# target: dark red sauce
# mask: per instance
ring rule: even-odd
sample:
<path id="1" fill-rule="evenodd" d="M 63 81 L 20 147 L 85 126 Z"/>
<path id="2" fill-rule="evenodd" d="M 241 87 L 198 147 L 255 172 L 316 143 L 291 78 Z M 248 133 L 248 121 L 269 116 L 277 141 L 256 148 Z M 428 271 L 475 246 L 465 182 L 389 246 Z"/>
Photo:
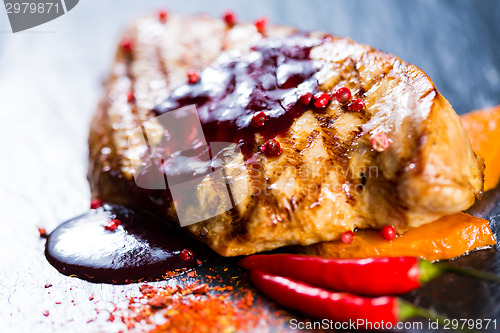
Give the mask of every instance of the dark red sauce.
<path id="1" fill-rule="evenodd" d="M 97 209 L 63 223 L 50 234 L 47 241 L 45 253 L 49 262 L 64 275 L 75 275 L 80 278 L 94 282 L 122 283 L 142 279 L 151 279 L 160 278 L 170 271 L 177 269 L 187 269 L 196 267 L 210 256 L 212 251 L 188 236 L 178 228 L 170 226 L 147 214 L 114 205 L 106 205 L 102 208 Z M 105 230 L 105 225 L 113 218 L 119 219 L 122 224 L 114 231 Z M 188 257 L 180 255 L 184 249 L 188 249 L 192 255 Z"/>
<path id="2" fill-rule="evenodd" d="M 317 91 L 317 82 L 315 76 L 317 69 L 310 57 L 310 51 L 313 46 L 319 45 L 322 41 L 298 35 L 276 39 L 263 39 L 258 45 L 254 46 L 250 54 L 242 56 L 223 55 L 213 64 L 202 72 L 198 83 L 184 85 L 173 91 L 168 99 L 155 108 L 155 114 L 162 114 L 189 105 L 196 105 L 207 142 L 233 142 L 238 144 L 247 157 L 257 150 L 254 138 L 256 133 L 260 133 L 267 140 L 287 131 L 295 120 L 308 108 L 297 101 L 304 93 Z M 268 118 L 264 126 L 259 128 L 251 125 L 252 116 L 261 111 L 265 112 Z"/>
<path id="3" fill-rule="evenodd" d="M 200 73 L 198 82 L 180 86 L 172 92 L 169 98 L 155 108 L 154 113 L 159 116 L 189 105 L 195 105 L 197 110 L 204 143 L 199 145 L 199 128 L 189 128 L 190 117 L 181 115 L 174 119 L 179 128 L 188 128 L 179 134 L 171 135 L 166 133 L 159 147 L 165 147 L 142 156 L 144 161 L 149 161 L 147 167 L 140 172 L 138 184 L 155 184 L 166 179 L 167 190 L 147 190 L 148 186 L 140 186 L 134 194 L 135 200 L 144 203 L 144 197 L 148 198 L 147 207 L 155 211 L 164 212 L 173 199 L 168 188 L 174 184 L 179 184 L 215 171 L 224 164 L 219 157 L 221 151 L 213 146 L 215 142 L 235 143 L 247 161 L 252 161 L 252 156 L 260 151 L 263 143 L 287 132 L 295 119 L 301 116 L 310 107 L 299 101 L 304 94 L 318 92 L 318 83 L 315 75 L 318 69 L 310 57 L 311 48 L 323 42 L 300 34 L 276 39 L 264 39 L 245 55 L 225 53 L 209 67 Z M 266 113 L 266 120 L 262 126 L 252 125 L 252 118 L 262 112 Z M 193 147 L 187 151 L 178 148 L 186 143 Z M 261 138 L 256 143 L 256 133 Z"/>

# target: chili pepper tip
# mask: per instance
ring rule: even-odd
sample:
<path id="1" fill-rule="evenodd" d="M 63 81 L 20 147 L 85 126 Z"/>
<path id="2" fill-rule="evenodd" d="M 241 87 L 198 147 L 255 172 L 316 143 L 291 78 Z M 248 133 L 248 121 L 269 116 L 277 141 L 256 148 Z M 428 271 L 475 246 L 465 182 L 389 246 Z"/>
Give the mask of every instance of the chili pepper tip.
<path id="1" fill-rule="evenodd" d="M 243 268 L 247 270 L 251 270 L 253 266 L 253 256 L 248 256 L 238 261 L 238 265 Z"/>

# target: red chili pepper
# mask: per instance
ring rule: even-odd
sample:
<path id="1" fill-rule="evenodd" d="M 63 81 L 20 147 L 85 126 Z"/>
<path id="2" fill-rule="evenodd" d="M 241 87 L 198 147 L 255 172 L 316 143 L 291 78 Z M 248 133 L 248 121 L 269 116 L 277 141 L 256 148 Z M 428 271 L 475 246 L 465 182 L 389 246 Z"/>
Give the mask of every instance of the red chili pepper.
<path id="1" fill-rule="evenodd" d="M 469 269 L 462 269 L 443 264 L 435 264 L 413 257 L 350 259 L 332 259 L 302 255 L 277 254 L 273 255 L 256 255 L 244 258 L 240 261 L 240 265 L 249 270 L 256 270 L 275 275 L 284 276 L 316 286 L 334 290 L 369 295 L 403 294 L 419 287 L 438 276 L 450 272 L 454 272 L 499 282 L 500 278 L 492 274 Z"/>
<path id="2" fill-rule="evenodd" d="M 292 309 L 297 310 L 313 317 L 343 322 L 354 321 L 358 324 L 356 328 L 370 328 L 370 323 L 388 323 L 395 324 L 400 321 L 421 315 L 434 318 L 435 316 L 398 298 L 389 296 L 374 298 L 367 298 L 345 293 L 336 293 L 287 278 L 268 274 L 258 271 L 250 271 L 250 277 L 253 283 L 266 295 L 278 303 Z"/>
<path id="3" fill-rule="evenodd" d="M 316 286 L 339 291 L 351 292 L 368 295 L 402 294 L 417 288 L 427 281 L 436 276 L 432 270 L 427 274 L 421 274 L 418 258 L 409 257 L 389 258 L 354 259 L 331 259 L 302 255 L 275 254 L 277 255 L 256 255 L 247 257 L 240 261 L 240 265 L 249 270 L 259 270 L 270 274 L 284 276 L 308 283 Z M 425 270 L 430 263 L 422 261 Z"/>

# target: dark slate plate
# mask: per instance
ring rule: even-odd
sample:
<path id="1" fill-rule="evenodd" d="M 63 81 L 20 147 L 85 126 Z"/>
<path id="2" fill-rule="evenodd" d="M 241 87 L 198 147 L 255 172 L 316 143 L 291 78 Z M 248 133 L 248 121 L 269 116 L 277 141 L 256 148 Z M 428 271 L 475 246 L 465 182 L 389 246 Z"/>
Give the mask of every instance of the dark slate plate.
<path id="1" fill-rule="evenodd" d="M 0 322 L 3 332 L 20 332 L 117 331 L 120 323 L 108 323 L 106 310 L 96 316 L 95 308 L 112 308 L 112 303 L 122 301 L 125 294 L 137 294 L 137 285 L 125 286 L 95 284 L 61 275 L 47 263 L 43 255 L 44 242 L 38 238 L 37 224 L 52 230 L 61 222 L 85 212 L 90 197 L 86 180 L 86 139 L 89 121 L 100 94 L 99 80 L 107 72 L 119 34 L 127 22 L 142 13 L 151 11 L 161 6 L 186 13 L 205 12 L 219 16 L 225 9 L 232 8 L 246 21 L 265 15 L 273 22 L 294 25 L 304 30 L 322 30 L 349 37 L 397 55 L 401 58 L 422 68 L 459 113 L 500 104 L 500 2 L 493 0 L 422 0 L 408 1 L 386 0 L 371 1 L 367 0 L 275 0 L 224 0 L 210 1 L 200 0 L 131 2 L 84 0 L 67 14 L 35 29 L 12 35 L 5 12 L 0 8 L 0 162 L 0 197 L 2 237 L 0 244 Z M 432 308 L 453 318 L 492 318 L 500 324 L 500 286 L 455 276 L 444 276 L 406 297 L 419 305 Z M 476 252 L 453 261 L 456 265 L 483 269 L 500 274 L 500 256 L 497 249 Z M 496 236 L 500 237 L 500 189 L 486 194 L 485 199 L 470 210 L 473 214 L 491 219 Z M 220 274 L 228 284 L 233 276 L 242 276 L 240 286 L 248 283 L 234 260 L 221 258 L 212 267 L 202 266 L 198 273 Z M 47 318 L 41 315 L 46 309 L 51 313 Z M 89 294 L 94 294 L 94 301 L 89 301 Z M 49 282 L 53 287 L 43 288 Z"/>

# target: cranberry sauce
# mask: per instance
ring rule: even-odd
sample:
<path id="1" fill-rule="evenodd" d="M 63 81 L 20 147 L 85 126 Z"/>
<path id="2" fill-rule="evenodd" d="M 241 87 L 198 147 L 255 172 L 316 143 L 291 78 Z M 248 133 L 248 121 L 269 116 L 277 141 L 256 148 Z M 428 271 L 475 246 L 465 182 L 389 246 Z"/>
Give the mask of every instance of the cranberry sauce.
<path id="1" fill-rule="evenodd" d="M 260 147 L 267 141 L 287 132 L 295 119 L 301 116 L 308 108 L 308 103 L 304 103 L 304 96 L 318 91 L 318 83 L 316 77 L 317 67 L 310 57 L 311 48 L 323 42 L 299 34 L 290 37 L 262 39 L 248 54 L 226 53 L 220 56 L 216 61 L 197 76 L 197 80 L 191 80 L 174 90 L 168 98 L 153 110 L 157 120 L 165 127 L 165 134 L 155 150 L 147 152 L 142 158 L 146 165 L 137 175 L 135 180 L 137 187 L 133 192 L 134 201 L 161 215 L 173 200 L 178 212 L 182 207 L 183 195 L 172 198 L 171 189 L 173 185 L 185 183 L 217 170 L 228 162 L 228 155 L 235 157 L 241 151 L 247 160 L 256 153 L 266 153 Z M 154 184 L 167 183 L 166 190 L 159 190 Z M 188 112 L 186 106 L 196 106 Z"/>
<path id="2" fill-rule="evenodd" d="M 143 279 L 149 279 L 160 278 L 170 271 L 177 269 L 187 269 L 196 267 L 203 261 L 207 259 L 207 254 L 212 252 L 174 226 L 169 226 L 149 215 L 118 206 L 105 205 L 105 206 L 63 223 L 50 234 L 47 241 L 45 253 L 48 260 L 57 270 L 66 275 L 75 275 L 80 278 L 94 282 L 106 282 L 121 283 Z M 112 219 L 117 219 L 121 223 L 115 230 L 106 227 Z"/>
<path id="3" fill-rule="evenodd" d="M 299 35 L 294 36 L 275 39 L 264 39 L 252 48 L 252 52 L 244 56 L 228 53 L 223 55 L 213 64 L 201 73 L 199 81 L 193 84 L 186 84 L 173 91 L 168 99 L 154 109 L 158 115 L 189 105 L 196 105 L 207 143 L 216 141 L 237 143 L 247 157 L 257 151 L 254 134 L 259 133 L 267 140 L 287 131 L 295 119 L 303 113 L 307 107 L 298 102 L 301 94 L 317 91 L 317 82 L 314 75 L 317 71 L 310 57 L 310 51 L 313 46 L 319 45 L 322 41 Z M 252 123 L 252 117 L 260 112 L 264 112 L 268 119 L 260 127 Z"/>

